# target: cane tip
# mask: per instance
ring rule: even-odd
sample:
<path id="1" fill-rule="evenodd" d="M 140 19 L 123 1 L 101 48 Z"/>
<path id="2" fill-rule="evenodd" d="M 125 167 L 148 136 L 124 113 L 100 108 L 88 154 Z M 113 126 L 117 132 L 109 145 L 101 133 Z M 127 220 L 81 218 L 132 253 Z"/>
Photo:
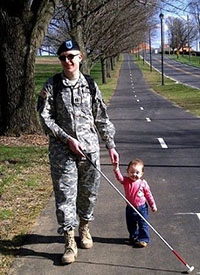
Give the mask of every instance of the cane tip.
<path id="1" fill-rule="evenodd" d="M 194 266 L 192 266 L 187 270 L 187 274 L 191 273 L 194 269 Z"/>

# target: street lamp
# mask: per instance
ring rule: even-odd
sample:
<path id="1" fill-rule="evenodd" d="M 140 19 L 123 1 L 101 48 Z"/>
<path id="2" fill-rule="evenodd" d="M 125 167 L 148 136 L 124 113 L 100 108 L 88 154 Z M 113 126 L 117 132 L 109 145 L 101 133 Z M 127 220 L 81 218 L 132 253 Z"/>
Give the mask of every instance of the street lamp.
<path id="1" fill-rule="evenodd" d="M 151 42 L 151 31 L 149 28 L 149 47 L 150 61 L 150 70 L 152 73 L 152 55 Z"/>
<path id="2" fill-rule="evenodd" d="M 163 20 L 164 16 L 161 12 L 159 16 L 159 17 L 161 21 L 161 64 L 162 80 L 162 85 L 164 85 L 164 75 L 163 60 L 164 49 L 163 36 Z"/>
<path id="3" fill-rule="evenodd" d="M 190 24 L 189 17 L 187 14 L 188 31 L 188 49 L 189 59 L 189 63 L 190 61 Z"/>

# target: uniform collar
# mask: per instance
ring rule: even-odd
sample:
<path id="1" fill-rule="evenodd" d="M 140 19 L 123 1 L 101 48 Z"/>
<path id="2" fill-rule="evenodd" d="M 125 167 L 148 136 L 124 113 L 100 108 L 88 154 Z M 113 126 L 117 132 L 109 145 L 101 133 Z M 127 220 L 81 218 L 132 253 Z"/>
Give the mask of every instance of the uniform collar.
<path id="1" fill-rule="evenodd" d="M 73 85 L 71 84 L 69 79 L 64 75 L 64 73 L 63 71 L 61 75 L 62 79 L 62 84 L 63 82 L 64 86 L 71 87 L 86 86 L 87 84 L 87 82 L 84 76 L 80 71 L 79 73 L 79 77 L 75 85 Z"/>

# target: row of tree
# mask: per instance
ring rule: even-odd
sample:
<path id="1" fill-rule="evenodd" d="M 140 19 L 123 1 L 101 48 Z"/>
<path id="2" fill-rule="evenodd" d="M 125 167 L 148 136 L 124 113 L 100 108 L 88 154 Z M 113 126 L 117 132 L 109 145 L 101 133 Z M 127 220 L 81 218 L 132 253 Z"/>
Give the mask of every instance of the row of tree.
<path id="1" fill-rule="evenodd" d="M 140 44 L 144 39 L 147 28 L 151 25 L 155 23 L 153 18 L 157 9 L 156 1 L 148 0 L 148 4 L 144 5 L 144 2 L 126 0 L 122 1 L 116 0 L 104 0 L 90 1 L 86 0 L 80 1 L 71 1 L 74 5 L 70 5 L 68 0 L 68 6 L 66 6 L 65 1 L 61 1 L 57 7 L 55 14 L 49 25 L 48 32 L 41 46 L 44 50 L 46 48 L 51 49 L 51 53 L 55 53 L 61 41 L 65 40 L 67 35 L 76 39 L 80 44 L 85 56 L 83 67 L 84 72 L 89 73 L 91 67 L 99 58 L 103 59 L 115 56 L 124 51 L 128 51 Z"/>
<path id="2" fill-rule="evenodd" d="M 23 133 L 34 133 L 38 131 L 39 127 L 35 106 L 34 75 L 35 57 L 38 50 L 41 46 L 45 47 L 50 47 L 52 52 L 55 53 L 60 43 L 69 36 L 74 38 L 78 41 L 85 56 L 83 66 L 84 72 L 89 72 L 92 65 L 100 58 L 103 60 L 114 57 L 121 52 L 130 50 L 135 47 L 143 41 L 150 26 L 154 25 L 154 15 L 158 7 L 159 0 L 148 0 L 144 1 L 140 0 L 95 0 L 18 0 L 16 5 L 15 0 L 2 0 L 0 4 L 0 97 L 0 135 L 19 135 Z"/>

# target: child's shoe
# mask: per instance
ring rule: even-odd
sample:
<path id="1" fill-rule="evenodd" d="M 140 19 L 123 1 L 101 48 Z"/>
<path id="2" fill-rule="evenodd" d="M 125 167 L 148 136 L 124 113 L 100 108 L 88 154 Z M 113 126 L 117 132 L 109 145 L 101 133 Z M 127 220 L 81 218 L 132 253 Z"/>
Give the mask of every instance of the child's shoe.
<path id="1" fill-rule="evenodd" d="M 131 245 L 135 245 L 138 241 L 137 242 L 137 238 L 130 238 L 129 240 Z"/>
<path id="2" fill-rule="evenodd" d="M 137 244 L 136 245 L 141 248 L 145 247 L 149 244 L 143 241 L 139 241 L 135 243 Z"/>

